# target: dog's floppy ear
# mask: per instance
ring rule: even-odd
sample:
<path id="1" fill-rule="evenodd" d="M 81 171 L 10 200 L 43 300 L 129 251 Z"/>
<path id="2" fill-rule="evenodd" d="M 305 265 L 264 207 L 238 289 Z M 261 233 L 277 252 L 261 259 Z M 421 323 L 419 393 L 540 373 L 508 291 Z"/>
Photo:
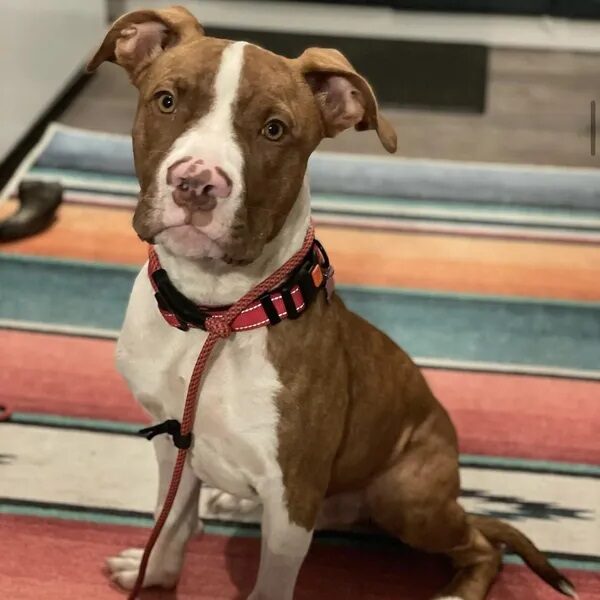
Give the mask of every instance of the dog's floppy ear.
<path id="1" fill-rule="evenodd" d="M 119 18 L 107 33 L 103 42 L 87 66 L 87 71 L 93 71 L 104 61 L 114 62 L 126 69 L 134 82 L 142 71 L 164 50 L 196 36 L 205 34 L 203 28 L 194 16 L 185 8 L 178 6 L 174 6 L 160 10 L 140 10 L 131 12 Z"/>
<path id="2" fill-rule="evenodd" d="M 327 137 L 333 137 L 342 131 L 353 126 L 358 130 L 375 129 L 385 149 L 391 153 L 396 152 L 397 142 L 396 133 L 391 125 L 379 112 L 377 101 L 372 88 L 364 78 L 358 74 L 344 55 L 335 49 L 310 48 L 294 61 L 310 86 L 314 94 L 322 115 Z"/>

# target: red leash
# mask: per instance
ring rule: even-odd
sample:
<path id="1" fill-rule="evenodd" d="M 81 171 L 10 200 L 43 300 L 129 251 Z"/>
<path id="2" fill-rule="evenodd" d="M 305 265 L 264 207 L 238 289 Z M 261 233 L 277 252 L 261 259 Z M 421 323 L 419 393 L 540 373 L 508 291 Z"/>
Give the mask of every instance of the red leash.
<path id="1" fill-rule="evenodd" d="M 199 389 L 203 372 L 211 353 L 219 339 L 224 339 L 230 336 L 232 332 L 231 325 L 238 315 L 247 308 L 258 298 L 278 285 L 290 275 L 304 260 L 307 253 L 314 244 L 314 231 L 312 225 L 308 229 L 302 248 L 298 252 L 275 272 L 251 290 L 222 314 L 209 317 L 206 322 L 206 330 L 209 332 L 196 361 L 189 383 L 181 423 L 181 436 L 190 436 L 193 428 Z M 178 491 L 187 454 L 187 448 L 179 449 L 170 484 L 163 506 L 145 547 L 135 585 L 128 597 L 131 600 L 135 600 L 142 588 L 150 555 L 167 519 Z"/>

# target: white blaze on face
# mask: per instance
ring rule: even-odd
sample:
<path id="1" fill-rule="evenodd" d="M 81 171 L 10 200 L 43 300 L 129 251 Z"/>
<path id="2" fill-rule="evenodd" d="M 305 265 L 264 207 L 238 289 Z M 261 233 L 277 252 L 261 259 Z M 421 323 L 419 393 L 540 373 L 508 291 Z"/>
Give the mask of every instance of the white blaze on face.
<path id="1" fill-rule="evenodd" d="M 209 256 L 218 259 L 222 253 L 215 241 L 227 239 L 235 214 L 241 203 L 243 191 L 243 173 L 244 159 L 236 139 L 233 124 L 233 110 L 237 96 L 241 72 L 243 67 L 245 42 L 235 42 L 224 49 L 215 79 L 211 109 L 176 140 L 159 168 L 157 186 L 163 225 L 178 229 L 167 230 L 157 236 L 157 242 L 164 245 L 175 254 L 191 257 Z M 215 207 L 200 226 L 176 227 L 185 223 L 186 212 L 175 204 L 172 195 L 173 187 L 167 183 L 167 169 L 175 162 L 186 157 L 192 157 L 220 167 L 231 180 L 232 190 L 229 197 L 219 199 Z"/>

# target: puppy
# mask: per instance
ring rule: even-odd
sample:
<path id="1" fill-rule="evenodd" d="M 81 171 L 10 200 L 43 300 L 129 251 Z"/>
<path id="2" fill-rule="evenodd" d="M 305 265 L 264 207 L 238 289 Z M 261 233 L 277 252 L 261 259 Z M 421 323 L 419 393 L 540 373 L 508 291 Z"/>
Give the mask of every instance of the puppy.
<path id="1" fill-rule="evenodd" d="M 252 600 L 292 600 L 297 575 L 308 549 L 318 517 L 333 503 L 350 496 L 357 501 L 354 517 L 366 515 L 377 526 L 418 549 L 449 555 L 457 573 L 438 599 L 483 600 L 501 565 L 501 545 L 511 546 L 538 575 L 563 594 L 575 597 L 573 586 L 551 566 L 530 541 L 516 529 L 497 520 L 467 515 L 457 501 L 460 482 L 455 428 L 411 359 L 384 334 L 346 308 L 339 297 L 319 294 L 298 319 L 284 319 L 278 325 L 237 332 L 216 348 L 203 375 L 190 449 L 173 509 L 150 559 L 144 585 L 173 587 L 180 576 L 186 544 L 196 529 L 201 480 L 242 499 L 259 500 L 263 506 L 261 560 Z M 108 59 L 124 67 L 140 95 L 133 131 L 135 166 L 142 190 L 132 223 L 139 237 L 155 245 L 156 255 L 177 291 L 199 306 L 229 306 L 281 266 L 301 248 L 310 224 L 310 197 L 306 176 L 307 160 L 322 139 L 350 128 L 375 130 L 386 151 L 395 152 L 396 134 L 381 114 L 369 84 L 337 50 L 310 48 L 295 60 L 282 57 L 254 45 L 207 37 L 195 18 L 183 8 L 143 10 L 127 14 L 115 23 L 88 67 L 92 70 Z M 184 332 L 166 322 L 156 304 L 153 287 L 145 266 L 135 282 L 117 350 L 117 364 L 135 396 L 157 422 L 181 417 L 190 373 L 208 333 L 197 327 Z M 133 548 L 107 561 L 113 578 L 126 590 L 134 587 L 142 551 Z M 154 441 L 160 474 L 157 510 L 162 507 L 177 452 L 168 436 L 157 436 Z"/>

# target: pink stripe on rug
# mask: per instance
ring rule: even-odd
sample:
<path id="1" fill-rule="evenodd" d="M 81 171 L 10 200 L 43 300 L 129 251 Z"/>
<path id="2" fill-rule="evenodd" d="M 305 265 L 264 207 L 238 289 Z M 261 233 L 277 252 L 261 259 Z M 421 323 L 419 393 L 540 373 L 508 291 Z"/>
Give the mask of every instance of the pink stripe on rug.
<path id="1" fill-rule="evenodd" d="M 600 382 L 511 375 L 427 369 L 425 373 L 433 389 L 449 411 L 458 429 L 462 452 L 466 453 L 596 464 L 600 463 L 600 439 L 595 428 L 600 400 Z M 128 422 L 146 422 L 148 417 L 133 398 L 114 366 L 114 341 L 6 330 L 0 330 L 0 345 L 3 349 L 3 367 L 0 371 L 0 400 L 11 405 L 14 411 L 47 413 Z"/>
<path id="2" fill-rule="evenodd" d="M 3 402 L 8 403 L 14 411 L 50 413 L 76 417 L 83 417 L 128 422 L 145 422 L 149 417 L 131 395 L 124 381 L 116 370 L 114 358 L 115 341 L 10 330 L 0 330 L 0 346 L 3 350 L 3 367 L 0 371 L 0 396 Z"/>
<path id="3" fill-rule="evenodd" d="M 516 375 L 481 373 L 439 370 L 424 370 L 425 375 L 437 396 L 449 411 L 459 434 L 461 451 L 466 453 L 596 464 L 600 464 L 600 436 L 598 432 L 598 412 L 600 408 L 600 382 Z"/>
<path id="4" fill-rule="evenodd" d="M 24 600 L 116 600 L 124 597 L 121 592 L 111 587 L 103 571 L 103 559 L 129 547 L 140 547 L 145 541 L 149 530 L 121 526 L 99 525 L 90 523 L 3 515 L 2 519 L 0 587 L 3 597 Z M 316 542 L 312 547 L 299 578 L 296 599 L 301 600 L 388 600 L 400 598 L 411 600 L 427 600 L 449 580 L 450 572 L 444 560 L 394 546 L 357 548 L 340 545 L 329 545 Z M 141 597 L 146 600 L 239 600 L 246 598 L 252 587 L 258 563 L 259 540 L 205 535 L 195 538 L 189 545 L 183 576 L 177 592 L 156 591 L 146 592 Z M 489 600 L 558 600 L 563 597 L 552 590 L 524 567 L 511 565 L 504 569 L 490 593 Z M 600 579 L 597 574 L 583 571 L 565 573 L 574 581 L 582 600 L 600 600 Z"/>

